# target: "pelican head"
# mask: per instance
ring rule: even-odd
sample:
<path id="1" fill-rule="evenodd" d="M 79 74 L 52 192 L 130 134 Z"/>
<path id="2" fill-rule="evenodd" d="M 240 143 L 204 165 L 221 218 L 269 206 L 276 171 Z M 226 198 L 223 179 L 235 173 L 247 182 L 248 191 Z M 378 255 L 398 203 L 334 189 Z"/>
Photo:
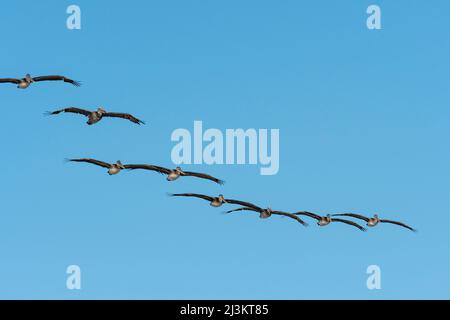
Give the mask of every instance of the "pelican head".
<path id="1" fill-rule="evenodd" d="M 331 215 L 329 214 L 328 213 L 325 217 L 327 222 L 331 222 Z"/>
<path id="2" fill-rule="evenodd" d="M 180 168 L 182 167 L 177 166 L 174 171 L 179 174 L 183 173 L 182 169 Z"/>
<path id="3" fill-rule="evenodd" d="M 227 203 L 227 200 L 226 202 L 225 198 L 223 194 L 219 194 L 218 199 L 221 203 Z"/>
<path id="4" fill-rule="evenodd" d="M 30 74 L 26 74 L 24 80 L 29 84 L 33 82 L 34 82 L 34 81 Z"/>
<path id="5" fill-rule="evenodd" d="M 116 166 L 121 169 L 123 169 L 121 170 L 125 169 L 124 165 L 122 164 L 120 160 L 119 159 L 116 163 Z"/>
<path id="6" fill-rule="evenodd" d="M 106 112 L 106 111 L 103 107 L 99 107 L 96 112 L 101 115 L 105 114 Z"/>

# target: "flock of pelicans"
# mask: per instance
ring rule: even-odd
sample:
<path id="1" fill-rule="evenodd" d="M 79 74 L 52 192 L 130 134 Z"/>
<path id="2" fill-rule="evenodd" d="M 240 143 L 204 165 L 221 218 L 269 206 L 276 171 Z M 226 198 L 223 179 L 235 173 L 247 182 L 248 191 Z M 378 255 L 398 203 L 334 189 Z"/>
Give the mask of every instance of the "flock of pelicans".
<path id="1" fill-rule="evenodd" d="M 364 227 L 354 221 L 341 218 L 346 217 L 364 221 L 368 227 L 374 227 L 382 223 L 387 223 L 397 225 L 415 232 L 415 229 L 402 222 L 384 219 L 381 219 L 376 215 L 369 217 L 353 213 L 344 213 L 322 216 L 308 211 L 290 212 L 277 211 L 270 208 L 262 208 L 249 202 L 225 198 L 223 195 L 215 196 L 211 196 L 193 193 L 183 193 L 179 194 L 169 194 L 174 197 L 190 197 L 202 199 L 208 201 L 212 207 L 220 207 L 225 204 L 239 205 L 240 207 L 225 212 L 228 213 L 243 211 L 249 211 L 259 213 L 259 217 L 263 219 L 276 215 L 292 218 L 304 226 L 309 226 L 300 216 L 308 217 L 317 221 L 317 225 L 322 226 L 326 226 L 333 222 L 343 223 L 357 228 L 362 231 L 367 231 Z M 109 175 L 113 175 L 117 174 L 122 170 L 146 170 L 155 172 L 166 175 L 168 181 L 173 181 L 181 177 L 189 176 L 212 181 L 218 184 L 222 185 L 224 181 L 204 173 L 185 171 L 178 167 L 171 169 L 159 166 L 148 164 L 122 164 L 121 160 L 114 163 L 110 163 L 88 158 L 82 158 L 80 159 L 69 159 L 66 161 L 87 163 L 106 168 Z M 71 113 L 83 115 L 88 118 L 87 124 L 92 125 L 107 117 L 120 118 L 128 120 L 139 125 L 145 123 L 128 113 L 107 112 L 101 107 L 94 111 L 91 111 L 73 107 L 66 108 L 46 113 L 48 115 L 57 115 L 61 113 Z M 64 76 L 54 75 L 34 77 L 28 74 L 23 78 L 0 78 L 0 83 L 12 83 L 17 85 L 17 88 L 24 89 L 28 88 L 33 82 L 48 81 L 63 81 L 78 87 L 80 83 Z"/>

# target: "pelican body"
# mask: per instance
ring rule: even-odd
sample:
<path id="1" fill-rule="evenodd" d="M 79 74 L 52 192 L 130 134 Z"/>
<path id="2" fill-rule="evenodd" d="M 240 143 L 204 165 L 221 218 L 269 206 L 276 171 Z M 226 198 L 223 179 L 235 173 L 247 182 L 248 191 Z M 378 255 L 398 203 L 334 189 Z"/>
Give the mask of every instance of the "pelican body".
<path id="1" fill-rule="evenodd" d="M 88 125 L 92 125 L 100 121 L 103 117 L 103 116 L 106 112 L 106 110 L 101 107 L 100 107 L 95 111 L 91 112 L 88 116 L 88 121 L 86 122 Z"/>
<path id="2" fill-rule="evenodd" d="M 114 175 L 118 174 L 121 170 L 125 169 L 125 167 L 121 162 L 119 159 L 116 163 L 109 163 L 94 159 L 87 158 L 83 158 L 81 159 L 67 159 L 67 161 L 76 162 L 81 162 L 93 164 L 107 169 L 109 170 L 107 171 L 109 175 Z"/>
<path id="3" fill-rule="evenodd" d="M 273 210 L 270 208 L 265 208 L 267 209 L 263 209 L 260 213 L 259 218 L 263 219 L 267 219 L 267 218 L 271 217 Z"/>
<path id="4" fill-rule="evenodd" d="M 221 193 L 218 197 L 214 197 L 210 204 L 213 207 L 220 207 L 224 204 L 227 203 L 223 195 Z"/>
<path id="5" fill-rule="evenodd" d="M 328 214 L 328 215 L 321 217 L 319 221 L 318 219 L 317 225 L 321 226 L 325 226 L 331 223 L 332 222 L 331 215 Z"/>
<path id="6" fill-rule="evenodd" d="M 69 83 L 77 87 L 81 85 L 78 81 L 73 80 L 64 76 L 57 75 L 53 75 L 33 77 L 30 74 L 26 74 L 24 78 L 0 78 L 0 83 L 12 83 L 17 85 L 17 88 L 21 89 L 25 89 L 29 87 L 32 83 L 44 81 L 63 81 L 67 83 Z"/>
<path id="7" fill-rule="evenodd" d="M 167 181 L 174 181 L 178 179 L 183 173 L 181 167 L 176 167 L 175 169 L 170 171 L 170 172 L 167 176 Z"/>
<path id="8" fill-rule="evenodd" d="M 68 108 L 60 109 L 55 111 L 51 111 L 44 113 L 47 115 L 57 115 L 61 113 L 71 113 L 85 115 L 88 119 L 87 124 L 92 125 L 97 123 L 105 117 L 120 118 L 128 120 L 136 124 L 140 125 L 145 123 L 132 115 L 128 113 L 114 112 L 107 112 L 103 107 L 98 107 L 95 111 L 87 110 L 75 107 L 66 107 Z"/>
<path id="9" fill-rule="evenodd" d="M 373 217 L 367 217 L 359 214 L 351 213 L 344 213 L 340 214 L 335 214 L 332 216 L 342 216 L 351 217 L 363 220 L 365 221 L 367 226 L 370 227 L 374 227 L 381 223 L 387 223 L 397 225 L 405 228 L 410 230 L 414 232 L 417 232 L 417 230 L 406 224 L 402 222 L 391 220 L 384 219 L 380 219 L 378 215 L 376 214 L 375 213 Z"/>
<path id="10" fill-rule="evenodd" d="M 380 223 L 380 219 L 377 214 L 376 215 L 375 213 L 373 218 L 369 218 L 367 222 L 367 226 L 370 227 L 374 227 Z"/>
<path id="11" fill-rule="evenodd" d="M 121 170 L 125 169 L 125 168 L 119 159 L 116 163 L 110 165 L 110 169 L 109 167 L 108 172 L 109 175 L 113 175 L 118 174 Z"/>
<path id="12" fill-rule="evenodd" d="M 26 74 L 25 78 L 20 79 L 20 83 L 19 81 L 17 88 L 21 89 L 25 89 L 29 87 L 34 81 L 30 74 Z"/>

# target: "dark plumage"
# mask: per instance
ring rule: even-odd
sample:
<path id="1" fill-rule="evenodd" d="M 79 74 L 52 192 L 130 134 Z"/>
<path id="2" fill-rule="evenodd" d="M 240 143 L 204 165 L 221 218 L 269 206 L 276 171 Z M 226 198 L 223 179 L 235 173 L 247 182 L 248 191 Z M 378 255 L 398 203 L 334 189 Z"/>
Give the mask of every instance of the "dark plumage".
<path id="1" fill-rule="evenodd" d="M 397 221 L 389 220 L 385 219 L 381 219 L 375 214 L 372 218 L 364 216 L 359 214 L 351 213 L 344 213 L 340 214 L 333 214 L 333 216 L 342 216 L 351 217 L 359 219 L 366 221 L 368 227 L 373 227 L 381 223 L 388 223 L 398 225 L 414 232 L 418 231 L 404 223 Z"/>
<path id="2" fill-rule="evenodd" d="M 81 85 L 81 83 L 77 81 L 71 79 L 64 76 L 57 75 L 53 75 L 33 77 L 32 78 L 30 74 L 28 74 L 23 78 L 18 79 L 16 78 L 0 78 L 0 83 L 10 83 L 17 84 L 17 87 L 21 89 L 25 89 L 29 87 L 32 83 L 36 82 L 47 81 L 61 81 L 72 84 L 73 85 L 77 87 Z"/>
<path id="3" fill-rule="evenodd" d="M 181 194 L 170 194 L 171 196 L 180 197 L 193 197 L 203 199 L 210 202 L 210 205 L 215 207 L 219 207 L 224 204 L 228 203 L 229 204 L 235 204 L 247 207 L 255 207 L 256 209 L 256 206 L 250 203 L 238 200 L 230 199 L 225 198 L 221 193 L 218 197 L 213 197 L 201 194 L 191 193 L 183 193 Z"/>
<path id="4" fill-rule="evenodd" d="M 81 162 L 93 164 L 108 169 L 108 173 L 109 175 L 113 175 L 118 174 L 122 169 L 123 171 L 124 167 L 120 160 L 115 163 L 112 164 L 98 160 L 89 158 L 82 158 L 80 159 L 67 159 L 67 161 L 72 162 Z"/>
<path id="5" fill-rule="evenodd" d="M 143 164 L 133 164 L 129 165 L 125 165 L 125 169 L 135 170 L 140 169 L 153 171 L 158 172 L 162 174 L 167 174 L 167 181 L 173 181 L 177 179 L 181 176 L 191 176 L 199 178 L 204 179 L 210 180 L 218 184 L 224 184 L 224 181 L 207 174 L 194 172 L 184 171 L 179 167 L 177 167 L 173 170 L 159 166 Z"/>
<path id="6" fill-rule="evenodd" d="M 318 220 L 317 224 L 320 226 L 325 226 L 331 223 L 332 222 L 338 222 L 350 225 L 355 227 L 362 231 L 366 231 L 366 229 L 358 224 L 352 221 L 343 219 L 335 218 L 331 218 L 331 215 L 322 216 L 306 211 L 300 211 L 293 214 L 298 215 L 303 215 Z"/>
<path id="7" fill-rule="evenodd" d="M 241 211 L 250 211 L 257 212 L 260 214 L 259 218 L 264 219 L 268 218 L 272 215 L 276 215 L 285 216 L 291 218 L 295 220 L 304 226 L 308 226 L 308 224 L 301 219 L 296 215 L 295 214 L 281 211 L 277 211 L 273 210 L 270 208 L 265 209 L 258 207 L 254 206 L 256 207 L 243 207 L 227 211 L 226 213 L 229 213 Z"/>
<path id="8" fill-rule="evenodd" d="M 74 107 L 70 107 L 62 109 L 51 112 L 47 112 L 46 115 L 56 115 L 62 113 L 69 113 L 80 114 L 88 117 L 87 125 L 92 125 L 100 121 L 105 117 L 109 117 L 120 118 L 128 120 L 136 124 L 140 125 L 145 123 L 132 115 L 127 113 L 107 112 L 101 107 L 95 111 L 91 111 L 78 108 Z"/>

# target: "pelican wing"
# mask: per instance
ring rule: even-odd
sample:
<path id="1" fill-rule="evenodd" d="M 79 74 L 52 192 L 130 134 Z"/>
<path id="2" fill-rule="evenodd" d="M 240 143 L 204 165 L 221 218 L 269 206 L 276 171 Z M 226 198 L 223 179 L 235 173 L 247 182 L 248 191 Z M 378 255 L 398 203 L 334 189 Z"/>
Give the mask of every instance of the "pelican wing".
<path id="1" fill-rule="evenodd" d="M 171 170 L 166 168 L 152 165 L 140 164 L 131 164 L 127 165 L 124 165 L 125 169 L 133 170 L 140 169 L 154 171 L 158 172 L 162 174 L 168 174 L 172 171 Z"/>
<path id="2" fill-rule="evenodd" d="M 208 196 L 206 195 L 191 193 L 185 193 L 181 194 L 171 194 L 171 196 L 175 196 L 190 197 L 194 197 L 206 200 L 211 202 L 212 200 L 213 202 L 213 197 Z"/>
<path id="3" fill-rule="evenodd" d="M 73 107 L 70 107 L 66 108 L 58 110 L 52 112 L 48 112 L 45 114 L 50 115 L 55 115 L 59 114 L 63 112 L 72 113 L 81 114 L 85 116 L 89 116 L 91 113 L 90 111 L 78 108 Z"/>
<path id="4" fill-rule="evenodd" d="M 110 168 L 111 166 L 111 164 L 101 161 L 93 159 L 85 158 L 81 158 L 83 159 L 70 159 L 67 161 L 76 162 L 84 162 L 89 163 L 106 168 Z"/>
<path id="5" fill-rule="evenodd" d="M 243 201 L 231 199 L 225 199 L 226 203 L 233 204 L 235 204 L 240 205 L 244 207 L 248 207 L 259 208 L 259 207 L 251 203 Z"/>
<path id="6" fill-rule="evenodd" d="M 34 82 L 45 81 L 63 81 L 71 84 L 78 87 L 79 85 L 80 87 L 81 83 L 77 81 L 67 78 L 63 76 L 55 75 L 50 75 L 48 76 L 40 76 L 32 78 Z"/>
<path id="7" fill-rule="evenodd" d="M 180 175 L 185 176 L 192 176 L 196 177 L 213 181 L 221 185 L 225 184 L 224 183 L 224 181 L 216 178 L 207 174 L 193 172 L 185 171 Z"/>
<path id="8" fill-rule="evenodd" d="M 294 215 L 302 215 L 307 216 L 311 218 L 315 219 L 319 221 L 321 218 L 322 217 L 318 215 L 307 211 L 298 211 L 300 212 L 295 212 Z"/>
<path id="9" fill-rule="evenodd" d="M 363 220 L 367 222 L 369 221 L 369 218 L 358 214 L 350 213 L 343 213 L 341 214 L 334 214 L 331 216 L 344 216 L 351 217 Z"/>
<path id="10" fill-rule="evenodd" d="M 352 221 L 338 218 L 332 218 L 331 220 L 334 222 L 339 222 L 347 224 L 355 227 L 361 230 L 362 231 L 366 231 L 366 228 L 365 228 L 358 224 Z"/>
<path id="11" fill-rule="evenodd" d="M 139 125 L 141 124 L 145 124 L 145 123 L 137 118 L 130 114 L 124 113 L 120 113 L 108 112 L 103 114 L 103 117 L 112 117 L 125 119 L 130 121 Z"/>
<path id="12" fill-rule="evenodd" d="M 296 215 L 292 213 L 290 213 L 279 211 L 273 211 L 272 214 L 280 215 L 289 217 L 297 221 L 303 225 L 304 226 L 308 226 L 308 224 L 304 221 L 301 219 Z"/>
<path id="13" fill-rule="evenodd" d="M 226 212 L 226 213 L 230 213 L 240 211 L 251 211 L 260 212 L 263 210 L 259 208 L 246 207 L 242 207 L 240 208 L 234 209 L 227 211 Z"/>
<path id="14" fill-rule="evenodd" d="M 0 78 L 0 83 L 11 83 L 18 84 L 20 83 L 20 79 L 10 78 Z"/>
<path id="15" fill-rule="evenodd" d="M 415 232 L 418 231 L 413 228 L 401 222 L 395 221 L 390 220 L 380 219 L 380 222 L 383 223 L 388 223 L 398 225 L 408 229 L 414 232 Z"/>

